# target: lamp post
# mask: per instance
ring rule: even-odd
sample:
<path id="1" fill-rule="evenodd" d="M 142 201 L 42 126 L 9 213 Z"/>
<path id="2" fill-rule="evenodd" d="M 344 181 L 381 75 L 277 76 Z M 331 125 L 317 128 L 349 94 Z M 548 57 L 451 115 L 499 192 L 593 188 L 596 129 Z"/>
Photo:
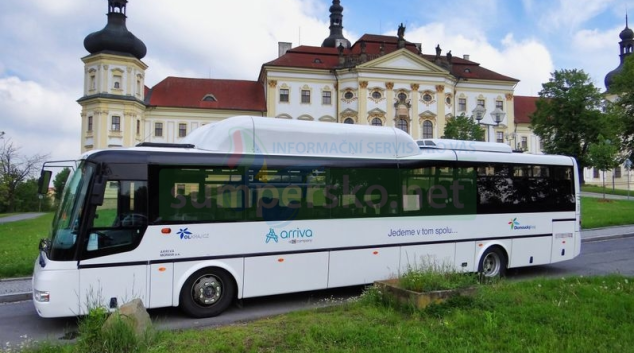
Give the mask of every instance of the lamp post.
<path id="1" fill-rule="evenodd" d="M 477 105 L 476 108 L 474 108 L 472 112 L 473 115 L 479 126 L 486 113 L 486 109 L 481 105 Z M 487 131 L 487 136 L 488 134 L 488 129 Z"/>
<path id="2" fill-rule="evenodd" d="M 630 159 L 626 159 L 625 164 L 625 166 L 627 173 L 628 194 L 627 192 L 628 201 L 630 198 L 630 173 L 632 165 L 632 161 Z"/>

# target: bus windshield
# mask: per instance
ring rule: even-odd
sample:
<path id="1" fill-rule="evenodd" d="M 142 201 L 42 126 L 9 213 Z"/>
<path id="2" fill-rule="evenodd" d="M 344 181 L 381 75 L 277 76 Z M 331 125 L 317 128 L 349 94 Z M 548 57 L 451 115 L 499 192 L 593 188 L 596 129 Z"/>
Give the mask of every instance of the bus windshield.
<path id="1" fill-rule="evenodd" d="M 50 237 L 50 244 L 48 256 L 50 260 L 73 260 L 75 255 L 77 235 L 88 188 L 91 178 L 94 173 L 95 166 L 93 164 L 82 162 L 66 183 L 55 218 L 53 220 Z"/>

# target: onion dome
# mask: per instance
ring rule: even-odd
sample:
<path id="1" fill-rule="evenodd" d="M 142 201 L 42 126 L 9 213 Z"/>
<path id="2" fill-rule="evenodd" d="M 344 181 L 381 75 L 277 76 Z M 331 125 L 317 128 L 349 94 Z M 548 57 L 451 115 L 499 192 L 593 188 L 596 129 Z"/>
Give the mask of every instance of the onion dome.
<path id="1" fill-rule="evenodd" d="M 610 87 L 614 81 L 614 77 L 621 73 L 626 57 L 630 55 L 634 50 L 634 31 L 629 28 L 627 14 L 626 16 L 626 25 L 624 29 L 620 32 L 619 36 L 621 40 L 619 43 L 620 49 L 620 62 L 619 66 L 615 69 L 611 71 L 605 76 L 604 83 L 608 91 L 610 91 Z"/>
<path id="2" fill-rule="evenodd" d="M 346 48 L 350 48 L 351 44 L 349 40 L 344 37 L 342 32 L 343 28 L 342 22 L 343 14 L 342 16 L 343 8 L 340 4 L 340 0 L 333 0 L 333 4 L 330 8 L 330 36 L 325 39 L 322 44 L 322 47 L 326 47 L 337 48 L 341 44 Z"/>
<path id="3" fill-rule="evenodd" d="M 134 56 L 138 59 L 142 59 L 146 55 L 147 49 L 144 43 L 130 32 L 128 30 L 126 26 L 126 18 L 125 11 L 127 0 L 108 0 L 108 20 L 107 24 L 102 30 L 89 34 L 84 40 L 84 47 L 91 54 L 95 54 L 101 52 L 110 52 Z"/>

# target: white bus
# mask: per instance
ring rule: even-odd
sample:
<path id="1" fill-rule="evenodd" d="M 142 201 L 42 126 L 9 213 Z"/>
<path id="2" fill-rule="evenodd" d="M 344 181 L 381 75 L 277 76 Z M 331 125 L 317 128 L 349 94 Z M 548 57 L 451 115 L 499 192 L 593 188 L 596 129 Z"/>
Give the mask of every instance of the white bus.
<path id="1" fill-rule="evenodd" d="M 580 202 L 576 161 L 571 157 L 514 153 L 505 144 L 444 140 L 414 141 L 409 135 L 395 128 L 320 123 L 242 116 L 210 124 L 193 131 L 181 144 L 143 143 L 135 147 L 92 151 L 83 155 L 68 180 L 48 238 L 42 241 L 33 276 L 33 300 L 41 317 L 81 316 L 96 304 L 112 309 L 136 297 L 148 308 L 177 306 L 193 317 L 207 317 L 220 314 L 237 299 L 364 284 L 394 276 L 426 257 L 452 264 L 458 269 L 499 277 L 509 268 L 546 264 L 572 259 L 580 253 Z M 43 170 L 43 188 L 51 174 Z"/>

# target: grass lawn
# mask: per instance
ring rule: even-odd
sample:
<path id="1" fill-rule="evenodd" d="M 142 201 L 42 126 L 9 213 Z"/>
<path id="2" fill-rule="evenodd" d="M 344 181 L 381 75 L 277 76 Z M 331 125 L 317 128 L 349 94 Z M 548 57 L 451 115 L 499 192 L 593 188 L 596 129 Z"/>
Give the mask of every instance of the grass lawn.
<path id="1" fill-rule="evenodd" d="M 603 186 L 589 185 L 585 185 L 581 187 L 581 191 L 596 193 L 603 194 L 604 190 Z M 627 196 L 628 194 L 628 190 L 615 189 L 613 190 L 611 186 L 606 185 L 605 190 L 606 195 L 607 194 Z M 634 184 L 632 190 L 630 190 L 629 194 L 632 198 L 633 202 L 634 200 Z"/>
<path id="2" fill-rule="evenodd" d="M 260 320 L 214 328 L 159 332 L 153 339 L 131 347 L 118 346 L 117 351 L 164 353 L 197 352 L 437 352 L 571 352 L 591 352 L 596 353 L 631 352 L 634 343 L 634 279 L 614 275 L 603 277 L 573 277 L 557 279 L 539 279 L 524 281 L 502 281 L 491 285 L 481 286 L 474 297 L 461 297 L 420 310 L 395 305 L 374 288 L 367 290 L 360 298 L 340 305 L 301 311 Z M 43 346 L 28 352 L 93 352 L 82 341 L 81 335 L 77 345 Z"/>
<path id="3" fill-rule="evenodd" d="M 605 200 L 598 198 L 586 197 L 582 197 L 581 208 L 581 213 L 582 229 L 587 229 L 613 226 L 634 224 L 634 201 L 622 200 Z"/>
<path id="4" fill-rule="evenodd" d="M 27 276 L 32 275 L 34 262 L 38 255 L 38 248 L 39 240 L 48 236 L 48 231 L 52 222 L 53 213 L 48 213 L 34 219 L 12 222 L 0 223 L 0 278 Z"/>

